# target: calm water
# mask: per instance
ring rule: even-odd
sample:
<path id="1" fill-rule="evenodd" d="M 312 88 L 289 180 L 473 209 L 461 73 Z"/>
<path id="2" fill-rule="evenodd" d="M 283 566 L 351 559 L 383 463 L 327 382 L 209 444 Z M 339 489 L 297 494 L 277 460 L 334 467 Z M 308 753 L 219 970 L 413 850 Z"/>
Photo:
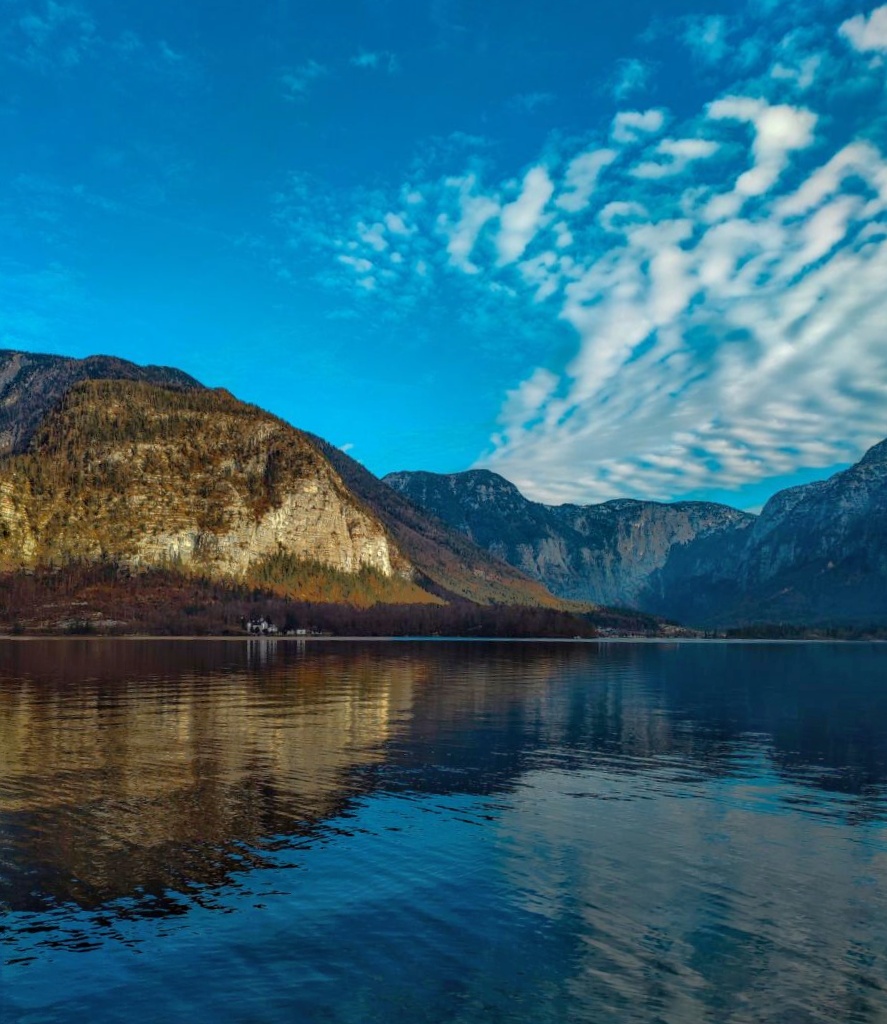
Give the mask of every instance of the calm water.
<path id="1" fill-rule="evenodd" d="M 887 647 L 854 645 L 159 642 L 73 640 L 0 644 L 0 1021 L 13 1022 L 528 1022 L 887 1022 Z"/>

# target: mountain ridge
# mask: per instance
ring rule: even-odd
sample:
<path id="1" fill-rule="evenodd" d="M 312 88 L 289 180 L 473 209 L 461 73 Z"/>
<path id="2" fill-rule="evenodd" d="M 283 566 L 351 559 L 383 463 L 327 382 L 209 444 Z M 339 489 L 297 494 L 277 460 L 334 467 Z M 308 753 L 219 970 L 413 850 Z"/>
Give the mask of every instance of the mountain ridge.
<path id="1" fill-rule="evenodd" d="M 757 516 L 718 503 L 691 501 L 668 503 L 619 498 L 595 505 L 548 506 L 525 498 L 513 483 L 487 469 L 458 474 L 394 473 L 380 480 L 343 451 L 267 412 L 169 367 L 142 367 L 106 355 L 77 359 L 4 350 L 0 352 L 0 568 L 11 573 L 85 562 L 117 564 L 128 571 L 174 568 L 268 588 L 278 595 L 311 594 L 311 600 L 418 602 L 511 605 L 581 612 L 600 606 L 628 607 L 704 627 L 749 623 L 887 620 L 887 439 L 872 446 L 855 465 L 828 479 L 775 493 Z"/>
<path id="2" fill-rule="evenodd" d="M 513 484 L 487 470 L 455 474 L 431 474 L 423 471 L 388 474 L 385 482 L 545 584 L 556 594 L 593 600 L 610 605 L 626 604 L 696 626 L 737 625 L 758 621 L 855 623 L 887 619 L 887 442 L 874 444 L 855 465 L 828 478 L 775 493 L 757 516 L 721 504 L 702 502 L 665 503 L 618 499 L 594 505 L 547 506 L 524 498 Z"/>
<path id="3" fill-rule="evenodd" d="M 443 521 L 461 530 L 477 543 L 537 579 L 563 597 L 609 605 L 638 606 L 648 576 L 664 565 L 671 546 L 730 523 L 748 525 L 755 517 L 724 505 L 700 502 L 682 502 L 672 505 L 618 498 L 598 505 L 572 505 L 548 506 L 525 498 L 513 484 L 488 470 L 475 470 L 462 474 L 439 475 L 425 472 L 387 474 L 382 480 Z M 630 552 L 635 554 L 629 564 L 624 557 Z"/>
<path id="4" fill-rule="evenodd" d="M 0 456 L 24 451 L 41 420 L 75 383 L 89 379 L 125 379 L 158 384 L 171 388 L 186 390 L 204 388 L 201 383 L 181 370 L 171 367 L 149 365 L 143 366 L 113 356 L 95 355 L 80 359 L 70 357 L 0 348 Z"/>

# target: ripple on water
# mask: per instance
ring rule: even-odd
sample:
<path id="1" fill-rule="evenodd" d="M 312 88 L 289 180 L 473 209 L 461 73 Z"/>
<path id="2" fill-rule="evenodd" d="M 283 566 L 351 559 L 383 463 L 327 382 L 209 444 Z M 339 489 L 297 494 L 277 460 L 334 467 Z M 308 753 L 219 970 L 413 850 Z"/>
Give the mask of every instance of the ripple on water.
<path id="1" fill-rule="evenodd" d="M 887 1021 L 887 841 L 887 702 L 882 685 L 887 651 L 865 647 L 570 645 L 132 643 L 74 641 L 55 644 L 0 644 L 0 1017 L 5 1021 L 321 1021 L 870 1022 Z"/>

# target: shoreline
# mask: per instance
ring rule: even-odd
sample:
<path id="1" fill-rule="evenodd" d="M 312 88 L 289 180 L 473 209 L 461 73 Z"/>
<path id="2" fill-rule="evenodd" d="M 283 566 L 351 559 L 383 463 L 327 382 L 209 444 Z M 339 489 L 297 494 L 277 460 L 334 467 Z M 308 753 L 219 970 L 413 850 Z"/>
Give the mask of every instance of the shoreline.
<path id="1" fill-rule="evenodd" d="M 869 638 L 848 639 L 815 637 L 776 638 L 734 637 L 670 637 L 616 636 L 582 638 L 570 637 L 482 637 L 460 636 L 254 636 L 134 634 L 106 635 L 83 635 L 56 633 L 41 634 L 0 634 L 0 642 L 75 641 L 100 642 L 119 641 L 134 642 L 204 642 L 319 643 L 410 643 L 468 643 L 585 644 L 650 644 L 654 645 L 669 644 L 777 645 L 792 644 L 887 644 L 887 639 Z"/>

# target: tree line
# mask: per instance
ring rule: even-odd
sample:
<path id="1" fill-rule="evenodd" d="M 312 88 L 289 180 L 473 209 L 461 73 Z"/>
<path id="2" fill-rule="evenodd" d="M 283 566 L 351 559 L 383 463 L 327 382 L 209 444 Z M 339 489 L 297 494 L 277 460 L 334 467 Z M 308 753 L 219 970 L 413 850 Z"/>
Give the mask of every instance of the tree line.
<path id="1" fill-rule="evenodd" d="M 301 630 L 344 636 L 437 636 L 498 637 L 595 637 L 599 627 L 642 633 L 656 631 L 656 620 L 641 613 L 603 609 L 582 615 L 545 608 L 521 605 L 481 605 L 459 600 L 446 604 L 376 604 L 365 608 L 352 604 L 297 600 L 276 595 L 263 588 L 181 574 L 173 569 L 153 569 L 135 574 L 117 564 L 80 562 L 57 568 L 0 574 L 0 630 L 15 633 L 65 632 L 82 634 L 221 635 L 245 635 L 247 622 L 264 617 L 283 632 Z"/>

